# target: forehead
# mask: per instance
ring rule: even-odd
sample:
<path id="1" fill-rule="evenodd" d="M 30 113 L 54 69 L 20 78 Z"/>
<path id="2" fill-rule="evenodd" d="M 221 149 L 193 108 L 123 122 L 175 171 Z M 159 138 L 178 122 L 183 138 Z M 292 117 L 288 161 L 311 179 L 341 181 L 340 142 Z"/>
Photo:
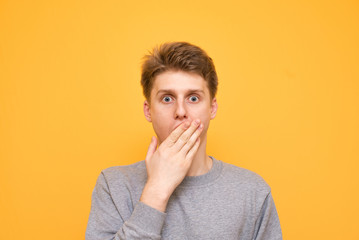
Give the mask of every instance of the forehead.
<path id="1" fill-rule="evenodd" d="M 170 90 L 176 92 L 185 92 L 189 90 L 201 90 L 206 93 L 209 93 L 208 87 L 206 82 L 203 77 L 196 73 L 193 73 L 181 71 L 167 71 L 156 76 L 154 81 L 153 86 L 151 93 L 155 93 L 155 94 L 159 91 L 166 90 Z"/>

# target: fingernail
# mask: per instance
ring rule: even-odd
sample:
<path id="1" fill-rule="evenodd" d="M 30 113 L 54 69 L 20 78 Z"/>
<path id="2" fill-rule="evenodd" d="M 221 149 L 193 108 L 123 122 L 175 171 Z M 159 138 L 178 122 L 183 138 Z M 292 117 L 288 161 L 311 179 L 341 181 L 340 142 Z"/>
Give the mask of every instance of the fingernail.
<path id="1" fill-rule="evenodd" d="M 187 121 L 184 125 L 185 128 L 188 128 L 190 125 L 189 121 L 188 123 Z"/>
<path id="2" fill-rule="evenodd" d="M 196 119 L 195 122 L 197 125 L 201 122 L 200 121 L 199 119 Z"/>
<path id="3" fill-rule="evenodd" d="M 202 129 L 204 125 L 203 124 L 202 122 L 201 125 L 199 127 L 200 131 Z"/>

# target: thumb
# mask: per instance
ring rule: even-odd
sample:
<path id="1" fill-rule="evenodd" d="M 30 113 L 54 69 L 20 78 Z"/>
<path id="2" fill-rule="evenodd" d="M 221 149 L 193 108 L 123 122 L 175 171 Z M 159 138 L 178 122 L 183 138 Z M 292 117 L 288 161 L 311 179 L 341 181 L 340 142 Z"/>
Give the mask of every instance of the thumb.
<path id="1" fill-rule="evenodd" d="M 157 146 L 157 138 L 153 136 L 151 139 L 151 142 L 148 148 L 147 154 L 146 156 L 146 160 L 152 159 L 151 158 L 152 156 L 156 150 Z"/>

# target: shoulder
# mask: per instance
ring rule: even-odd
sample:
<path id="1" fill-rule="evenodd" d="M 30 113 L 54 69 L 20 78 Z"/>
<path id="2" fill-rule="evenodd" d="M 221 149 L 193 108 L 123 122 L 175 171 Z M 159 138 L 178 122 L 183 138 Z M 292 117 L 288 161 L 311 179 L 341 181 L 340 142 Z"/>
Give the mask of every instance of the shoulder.
<path id="1" fill-rule="evenodd" d="M 145 163 L 144 161 L 140 161 L 129 165 L 124 165 L 108 167 L 108 168 L 102 170 L 103 174 L 104 174 L 109 177 L 118 175 L 119 174 L 129 177 L 132 175 L 136 174 L 140 174 L 144 172 L 146 172 L 146 168 Z"/>
<path id="2" fill-rule="evenodd" d="M 234 165 L 229 163 L 223 162 L 223 167 L 222 178 L 230 184 L 233 184 L 242 189 L 244 188 L 247 190 L 251 191 L 262 192 L 263 194 L 267 194 L 271 191 L 270 187 L 264 179 L 258 174 L 250 170 Z"/>
<path id="3" fill-rule="evenodd" d="M 226 195 L 227 199 L 229 199 L 234 208 L 246 206 L 244 207 L 249 211 L 253 211 L 253 216 L 258 216 L 259 213 L 268 196 L 270 196 L 271 190 L 270 186 L 267 183 L 260 175 L 253 171 L 231 164 L 224 162 L 222 162 L 223 167 L 221 172 L 221 176 L 218 180 L 217 189 L 222 195 Z"/>
<path id="4" fill-rule="evenodd" d="M 125 184 L 132 188 L 135 187 L 140 184 L 141 185 L 145 184 L 147 178 L 147 174 L 145 162 L 144 160 L 128 165 L 114 166 L 106 168 L 101 171 L 101 175 L 103 176 L 106 181 L 108 185 L 116 185 L 114 186 L 121 184 L 121 185 Z"/>

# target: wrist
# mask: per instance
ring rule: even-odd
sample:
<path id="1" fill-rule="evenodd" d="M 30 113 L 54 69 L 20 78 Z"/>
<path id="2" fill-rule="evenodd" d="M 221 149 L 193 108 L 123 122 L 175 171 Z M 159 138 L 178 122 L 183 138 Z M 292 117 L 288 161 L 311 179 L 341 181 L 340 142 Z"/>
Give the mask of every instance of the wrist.
<path id="1" fill-rule="evenodd" d="M 172 193 L 171 191 L 166 190 L 148 182 L 145 186 L 142 193 L 140 200 L 142 202 L 162 212 L 165 212 L 167 204 Z"/>

